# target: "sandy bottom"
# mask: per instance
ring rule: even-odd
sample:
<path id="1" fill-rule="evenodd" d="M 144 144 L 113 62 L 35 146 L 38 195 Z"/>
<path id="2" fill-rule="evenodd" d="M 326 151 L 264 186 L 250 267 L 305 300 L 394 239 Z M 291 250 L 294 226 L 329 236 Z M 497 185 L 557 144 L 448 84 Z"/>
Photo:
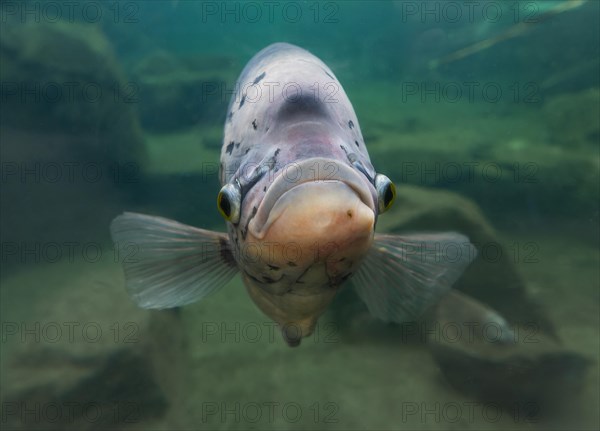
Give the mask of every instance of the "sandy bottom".
<path id="1" fill-rule="evenodd" d="M 520 265 L 534 296 L 546 306 L 566 347 L 593 360 L 579 413 L 567 423 L 545 423 L 525 418 L 519 404 L 511 411 L 501 410 L 494 403 L 482 403 L 462 396 L 448 385 L 427 350 L 423 346 L 407 343 L 395 334 L 365 331 L 355 335 L 339 331 L 337 325 L 324 316 L 315 335 L 294 349 L 286 346 L 274 325 L 261 315 L 249 299 L 240 281 L 236 278 L 225 288 L 203 302 L 185 307 L 182 315 L 187 341 L 185 379 L 166 416 L 160 422 L 132 424 L 132 428 L 155 429 L 336 429 L 342 430 L 452 429 L 550 429 L 598 429 L 599 378 L 598 371 L 599 352 L 598 249 L 586 244 L 569 242 L 569 238 L 551 237 L 504 237 L 505 241 L 535 242 L 539 247 L 539 262 Z M 103 283 L 121 283 L 120 268 L 112 262 L 103 262 L 92 266 L 73 263 L 35 266 L 6 278 L 2 284 L 2 321 L 38 319 L 39 304 L 63 289 L 101 288 Z M 9 343 L 3 346 L 4 358 L 10 351 Z M 3 360 L 2 374 L 11 371 Z M 116 300 L 127 300 L 124 291 Z"/>

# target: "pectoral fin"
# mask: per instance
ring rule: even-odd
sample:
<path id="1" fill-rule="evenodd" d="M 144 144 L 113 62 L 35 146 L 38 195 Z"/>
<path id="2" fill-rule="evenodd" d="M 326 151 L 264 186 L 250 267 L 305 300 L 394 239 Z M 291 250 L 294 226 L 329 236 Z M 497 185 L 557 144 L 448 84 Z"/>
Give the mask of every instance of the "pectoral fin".
<path id="1" fill-rule="evenodd" d="M 226 235 L 189 226 L 165 218 L 133 213 L 124 213 L 113 220 L 110 227 L 112 237 L 123 264 L 127 290 L 137 304 L 144 308 L 168 308 L 185 305 L 202 299 L 225 285 L 237 273 L 237 267 Z"/>
<path id="2" fill-rule="evenodd" d="M 475 248 L 464 235 L 451 232 L 447 233 L 415 234 L 402 236 L 376 234 L 374 242 L 359 270 L 353 280 L 357 293 L 366 304 L 371 314 L 380 319 L 400 323 L 416 318 L 446 292 L 447 292 L 477 254 Z"/>

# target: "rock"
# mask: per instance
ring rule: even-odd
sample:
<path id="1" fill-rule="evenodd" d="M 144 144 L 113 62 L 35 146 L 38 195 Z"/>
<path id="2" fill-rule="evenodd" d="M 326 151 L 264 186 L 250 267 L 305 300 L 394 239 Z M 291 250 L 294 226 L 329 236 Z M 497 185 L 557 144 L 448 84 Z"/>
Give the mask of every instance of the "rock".
<path id="1" fill-rule="evenodd" d="M 597 148 L 600 138 L 600 88 L 594 87 L 574 94 L 570 93 L 555 96 L 546 101 L 543 107 L 543 111 L 547 126 L 551 132 L 550 136 L 553 141 L 568 148 L 579 147 L 586 147 Z"/>
<path id="2" fill-rule="evenodd" d="M 166 413 L 170 401 L 181 388 L 179 370 L 182 358 L 182 331 L 178 314 L 172 311 L 151 312 L 137 308 L 125 293 L 120 267 L 108 260 L 82 266 L 64 261 L 12 276 L 3 281 L 3 299 L 12 302 L 13 312 L 3 307 L 2 397 L 3 403 L 3 424 L 12 429 L 112 429 L 155 421 Z M 39 294 L 39 280 L 45 280 L 46 294 Z"/>
<path id="3" fill-rule="evenodd" d="M 508 409 L 512 414 L 533 421 L 570 417 L 577 414 L 577 407 L 580 403 L 586 375 L 591 362 L 580 354 L 566 350 L 556 340 L 537 332 L 535 327 L 524 325 L 510 326 L 495 311 L 472 299 L 456 292 L 450 292 L 429 313 L 427 336 L 430 351 L 448 382 L 456 389 L 481 401 Z"/>
<path id="4" fill-rule="evenodd" d="M 597 235 L 599 226 L 597 198 L 599 192 L 598 177 L 600 165 L 593 153 L 598 146 L 598 138 L 586 145 L 574 145 L 556 138 L 547 125 L 542 108 L 542 98 L 534 104 L 497 103 L 492 105 L 463 99 L 458 103 L 438 103 L 431 97 L 422 101 L 420 92 L 412 98 L 388 85 L 375 83 L 359 91 L 353 99 L 374 167 L 397 183 L 450 190 L 474 200 L 495 226 L 508 231 L 525 230 L 542 225 L 554 225 L 562 230 L 566 228 L 583 240 Z M 582 128 L 589 132 L 599 124 L 599 119 L 582 113 L 582 118 L 589 123 Z M 587 105 L 590 113 L 598 108 Z M 402 101 L 402 109 L 398 111 L 398 101 Z M 576 133 L 569 124 L 569 133 Z M 581 214 L 591 215 L 583 220 Z"/>
<path id="5" fill-rule="evenodd" d="M 134 79 L 139 86 L 140 110 L 142 124 L 147 130 L 164 131 L 186 128 L 199 123 L 224 123 L 227 107 L 235 79 L 233 64 L 229 58 L 205 56 L 199 57 L 176 57 L 163 51 L 158 51 L 141 61 L 134 69 Z"/>
<path id="6" fill-rule="evenodd" d="M 71 148 L 69 153 L 55 156 L 68 160 L 98 160 L 117 162 L 142 161 L 144 156 L 143 139 L 136 114 L 135 87 L 126 81 L 108 42 L 97 26 L 63 22 L 41 22 L 15 23 L 10 20 L 3 25 L 0 41 L 0 52 L 3 114 L 1 127 L 27 130 L 32 132 L 68 134 L 73 138 L 79 138 L 79 145 Z M 31 157 L 35 157 L 41 143 L 29 149 Z"/>
<path id="7" fill-rule="evenodd" d="M 455 193 L 412 186 L 398 186 L 397 197 L 392 209 L 378 218 L 377 231 L 398 233 L 444 231 L 456 231 L 466 235 L 478 250 L 478 256 L 453 287 L 495 309 L 511 323 L 523 322 L 536 325 L 543 331 L 551 335 L 555 333 L 553 325 L 539 305 L 532 301 L 527 292 L 525 283 L 519 274 L 513 262 L 514 256 L 508 248 L 504 246 L 477 206 L 472 201 Z M 366 309 L 351 289 L 343 289 L 335 303 L 339 321 L 348 321 L 350 315 Z"/>
<path id="8" fill-rule="evenodd" d="M 136 111 L 136 101 L 131 98 L 133 89 L 124 76 L 108 42 L 98 27 L 90 24 L 28 20 L 23 23 L 8 20 L 2 24 L 0 42 L 0 79 L 2 83 L 2 115 L 0 119 L 0 156 L 2 160 L 2 186 L 0 190 L 1 227 L 4 241 L 29 243 L 53 241 L 66 235 L 72 240 L 83 241 L 106 234 L 108 224 L 117 210 L 114 197 L 123 194 L 121 190 L 141 181 L 142 171 L 146 158 L 144 142 Z"/>
<path id="9" fill-rule="evenodd" d="M 472 297 L 494 308 L 511 323 L 518 322 L 537 323 L 543 331 L 554 334 L 553 325 L 548 319 L 541 307 L 529 298 L 526 288 L 526 284 L 516 269 L 514 262 L 530 257 L 534 259 L 535 255 L 527 256 L 505 246 L 474 202 L 455 193 L 409 186 L 400 186 L 397 190 L 397 199 L 392 209 L 381 217 L 378 228 L 382 231 L 397 233 L 415 231 L 456 231 L 465 234 L 478 250 L 478 256 L 461 277 L 454 287 Z M 523 244 L 513 245 L 513 247 L 526 248 Z"/>

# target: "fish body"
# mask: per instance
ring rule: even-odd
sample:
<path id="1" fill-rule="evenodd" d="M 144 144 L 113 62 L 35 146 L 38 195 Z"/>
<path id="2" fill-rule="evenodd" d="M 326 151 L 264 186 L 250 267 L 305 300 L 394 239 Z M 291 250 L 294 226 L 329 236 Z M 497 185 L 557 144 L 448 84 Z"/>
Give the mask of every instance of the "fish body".
<path id="1" fill-rule="evenodd" d="M 394 184 L 384 175 L 376 172 L 371 162 L 353 107 L 334 73 L 319 59 L 304 49 L 289 44 L 279 43 L 268 46 L 253 57 L 241 73 L 228 109 L 220 161 L 221 188 L 216 206 L 227 221 L 227 235 L 195 228 L 162 218 L 126 212 L 112 221 L 111 232 L 116 243 L 136 242 L 140 250 L 137 261 L 125 264 L 127 288 L 140 307 L 164 308 L 182 305 L 201 299 L 221 287 L 236 273 L 240 273 L 249 295 L 261 311 L 280 325 L 283 337 L 290 346 L 297 346 L 303 337 L 311 335 L 319 317 L 350 278 L 371 312 L 383 320 L 401 322 L 415 317 L 451 286 L 476 254 L 467 238 L 457 233 L 445 233 L 399 236 L 374 234 L 377 217 L 390 207 L 395 196 Z M 440 250 L 454 243 L 461 248 L 463 256 L 444 259 Z"/>

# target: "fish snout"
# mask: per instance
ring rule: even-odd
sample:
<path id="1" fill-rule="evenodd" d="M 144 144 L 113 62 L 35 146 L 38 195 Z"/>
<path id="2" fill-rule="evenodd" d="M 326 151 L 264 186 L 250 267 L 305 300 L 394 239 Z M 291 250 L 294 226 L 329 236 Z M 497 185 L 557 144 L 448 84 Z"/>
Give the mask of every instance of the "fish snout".
<path id="1" fill-rule="evenodd" d="M 298 267 L 307 267 L 320 262 L 326 262 L 328 271 L 335 275 L 336 269 L 344 266 L 335 262 L 354 261 L 366 253 L 372 242 L 375 217 L 374 211 L 364 203 L 356 192 L 346 184 L 340 181 L 315 181 L 301 184 L 286 192 L 277 202 L 273 209 L 275 218 L 271 223 L 262 240 L 265 243 L 282 245 L 281 249 L 288 251 L 288 256 L 281 256 L 283 261 L 279 264 L 293 264 Z M 289 257 L 292 250 L 293 258 Z"/>

